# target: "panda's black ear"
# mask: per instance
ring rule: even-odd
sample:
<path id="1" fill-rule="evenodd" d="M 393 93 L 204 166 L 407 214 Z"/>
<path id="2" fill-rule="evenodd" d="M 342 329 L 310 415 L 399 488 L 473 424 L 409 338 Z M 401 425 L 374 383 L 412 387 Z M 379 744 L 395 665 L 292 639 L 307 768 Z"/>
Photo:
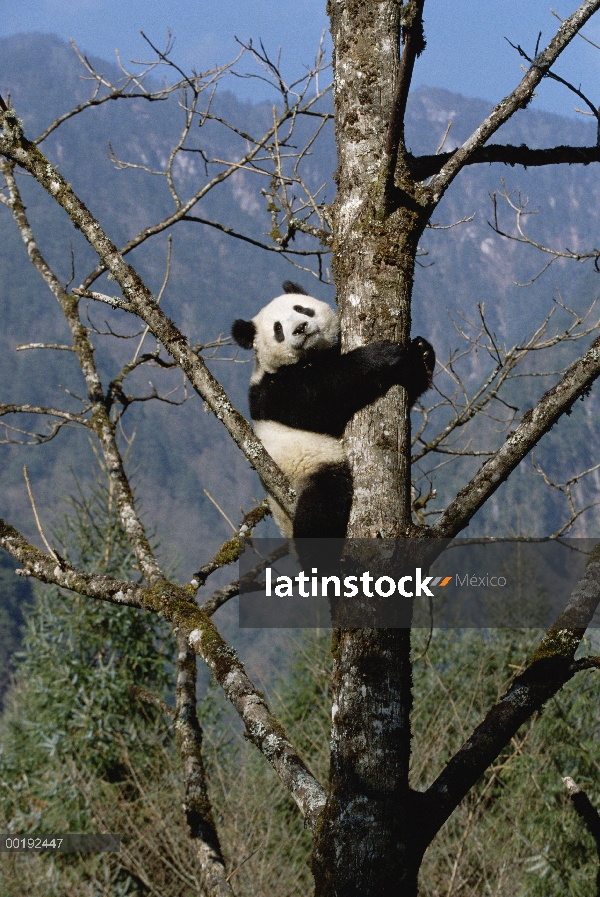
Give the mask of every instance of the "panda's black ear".
<path id="1" fill-rule="evenodd" d="M 299 285 L 286 279 L 282 285 L 284 292 L 290 294 L 295 294 L 308 295 L 308 293 Z"/>
<path id="2" fill-rule="evenodd" d="M 241 319 L 236 319 L 233 324 L 231 331 L 231 336 L 238 345 L 245 349 L 252 349 L 256 330 L 254 322 Z"/>

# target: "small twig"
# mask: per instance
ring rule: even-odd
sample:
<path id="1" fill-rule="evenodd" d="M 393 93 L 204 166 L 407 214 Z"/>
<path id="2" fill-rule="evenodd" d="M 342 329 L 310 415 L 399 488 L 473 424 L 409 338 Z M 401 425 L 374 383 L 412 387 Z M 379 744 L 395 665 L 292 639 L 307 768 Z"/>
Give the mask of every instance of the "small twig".
<path id="1" fill-rule="evenodd" d="M 72 293 L 77 296 L 93 299 L 107 304 L 111 307 L 133 312 L 133 308 L 123 298 L 114 296 L 112 297 L 90 290 L 78 288 L 73 288 Z"/>
<path id="2" fill-rule="evenodd" d="M 165 275 L 162 285 L 156 300 L 157 305 L 159 305 L 163 296 L 166 287 L 169 279 L 171 266 L 172 241 L 172 237 L 171 233 L 168 237 L 167 260 Z M 132 363 L 136 361 L 145 339 L 150 329 L 149 325 L 147 325 L 144 330 L 137 348 L 132 359 Z"/>
<path id="3" fill-rule="evenodd" d="M 444 230 L 448 230 L 458 226 L 464 223 L 468 223 L 474 220 L 476 213 L 472 213 L 470 216 L 466 216 L 452 223 L 447 225 L 443 225 L 431 222 L 426 225 L 427 229 Z"/>
<path id="4" fill-rule="evenodd" d="M 23 470 L 28 493 L 30 501 L 39 533 L 44 545 L 51 556 L 61 565 L 61 560 L 55 551 L 51 547 L 46 538 L 41 525 L 30 484 L 26 465 L 24 465 Z"/>
<path id="5" fill-rule="evenodd" d="M 193 576 L 192 583 L 197 589 L 203 586 L 209 576 L 217 570 L 238 560 L 244 548 L 244 541 L 263 518 L 269 511 L 267 502 L 263 501 L 262 503 L 244 515 L 242 522 L 234 537 L 227 540 L 212 559 L 201 567 Z M 231 522 L 205 489 L 206 494 L 231 525 Z M 209 613 L 213 613 L 220 605 L 216 597 L 217 602 Z M 213 606 L 212 599 L 208 599 L 211 605 Z M 228 597 L 234 597 L 233 593 Z"/>
<path id="6" fill-rule="evenodd" d="M 586 656 L 575 661 L 574 665 L 573 665 L 577 673 L 578 672 L 590 669 L 596 669 L 600 670 L 600 656 Z"/>
<path id="7" fill-rule="evenodd" d="M 147 689 L 137 686 L 130 686 L 130 692 L 133 697 L 155 706 L 173 722 L 175 718 L 175 714 L 173 708 L 166 704 L 167 703 Z"/>
<path id="8" fill-rule="evenodd" d="M 447 139 L 450 130 L 454 121 L 450 120 L 446 128 L 445 132 L 441 141 L 436 151 L 435 155 L 438 155 L 442 151 Z"/>
<path id="9" fill-rule="evenodd" d="M 566 87 L 578 96 L 591 109 L 589 114 L 594 116 L 597 120 L 597 145 L 600 145 L 600 108 L 594 103 L 576 86 L 550 70 L 549 69 L 544 76 L 555 81 Z M 518 52 L 520 56 L 526 59 L 530 64 L 534 64 L 534 58 L 532 58 L 524 51 L 520 45 L 516 45 L 506 39 L 510 46 Z M 538 56 L 538 46 L 536 45 L 534 57 Z"/>
<path id="10" fill-rule="evenodd" d="M 578 36 L 582 38 L 586 42 L 595 48 L 600 50 L 600 46 L 592 41 L 586 36 L 580 32 L 579 32 Z M 561 23 L 564 21 L 555 11 L 555 10 L 551 8 L 550 11 Z"/>
<path id="11" fill-rule="evenodd" d="M 250 859 L 263 847 L 265 842 L 263 840 L 259 845 L 254 851 L 244 858 L 238 866 L 233 869 L 231 873 L 227 876 L 226 881 L 229 882 L 235 873 L 239 871 L 246 862 Z"/>
<path id="12" fill-rule="evenodd" d="M 216 508 L 226 521 L 232 529 L 237 536 L 237 529 L 230 519 L 216 501 L 205 488 L 204 493 Z"/>
<path id="13" fill-rule="evenodd" d="M 210 618 L 220 607 L 239 594 L 240 588 L 239 581 L 235 580 L 223 588 L 217 591 L 203 603 L 198 608 Z"/>
<path id="14" fill-rule="evenodd" d="M 21 351 L 33 349 L 49 349 L 76 352 L 75 348 L 72 346 L 60 344 L 40 343 L 31 343 L 27 344 L 18 344 L 15 351 Z"/>

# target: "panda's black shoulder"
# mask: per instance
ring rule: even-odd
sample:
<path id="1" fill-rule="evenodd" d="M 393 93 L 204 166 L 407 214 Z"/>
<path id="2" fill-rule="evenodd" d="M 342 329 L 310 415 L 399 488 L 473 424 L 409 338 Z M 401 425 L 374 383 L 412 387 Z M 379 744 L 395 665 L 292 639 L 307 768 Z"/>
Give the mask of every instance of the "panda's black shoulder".
<path id="1" fill-rule="evenodd" d="M 301 362 L 295 365 L 288 366 L 288 370 L 298 369 L 298 376 L 302 369 L 313 368 L 317 367 L 321 369 L 325 369 L 337 366 L 341 355 L 341 345 L 338 339 L 332 346 L 325 349 L 316 350 L 310 354 Z"/>
<path id="2" fill-rule="evenodd" d="M 264 376 L 263 381 L 277 387 L 277 383 L 282 386 L 286 383 L 294 384 L 308 382 L 334 371 L 339 365 L 341 354 L 340 344 L 337 342 L 332 346 L 325 349 L 320 349 L 308 354 L 302 361 L 281 367 L 276 373 Z"/>
<path id="3" fill-rule="evenodd" d="M 337 369 L 341 355 L 341 350 L 339 342 L 330 347 L 316 351 L 308 355 L 301 361 L 294 364 L 282 366 L 276 373 L 264 373 L 259 381 L 251 385 L 250 392 L 256 394 L 263 392 L 283 391 L 288 386 L 295 386 L 315 381 Z"/>
<path id="4" fill-rule="evenodd" d="M 323 413 L 327 416 L 328 409 L 321 407 L 326 400 L 323 385 L 334 373 L 339 364 L 341 354 L 340 345 L 336 345 L 316 351 L 298 363 L 284 366 L 274 373 L 264 373 L 259 381 L 251 384 L 249 392 L 250 413 L 253 420 L 272 420 L 305 429 L 323 430 L 323 424 L 309 426 L 305 418 L 308 414 L 311 418 Z M 304 422 L 299 424 L 298 414 Z"/>

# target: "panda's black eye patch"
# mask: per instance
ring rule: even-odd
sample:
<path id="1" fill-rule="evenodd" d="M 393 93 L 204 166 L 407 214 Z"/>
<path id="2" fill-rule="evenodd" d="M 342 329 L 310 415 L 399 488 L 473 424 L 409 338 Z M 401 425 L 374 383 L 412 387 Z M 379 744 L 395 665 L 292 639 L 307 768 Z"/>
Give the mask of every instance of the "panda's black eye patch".
<path id="1" fill-rule="evenodd" d="M 274 323 L 274 334 L 276 342 L 283 342 L 285 338 L 281 322 L 278 321 Z"/>
<path id="2" fill-rule="evenodd" d="M 303 307 L 299 305 L 294 305 L 292 309 L 297 312 L 311 318 L 315 316 L 315 310 L 311 308 L 307 307 Z"/>

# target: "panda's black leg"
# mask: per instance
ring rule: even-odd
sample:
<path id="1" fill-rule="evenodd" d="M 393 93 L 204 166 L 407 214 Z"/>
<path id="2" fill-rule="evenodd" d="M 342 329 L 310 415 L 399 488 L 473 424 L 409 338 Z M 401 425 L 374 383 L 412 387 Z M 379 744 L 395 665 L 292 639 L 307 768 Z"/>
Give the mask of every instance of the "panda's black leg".
<path id="1" fill-rule="evenodd" d="M 304 485 L 299 497 L 294 518 L 293 530 L 295 539 L 309 538 L 314 539 L 336 538 L 341 539 L 345 538 L 352 503 L 353 491 L 352 475 L 348 464 L 328 464 L 311 476 Z"/>
<path id="2" fill-rule="evenodd" d="M 293 528 L 296 553 L 304 571 L 308 573 L 315 567 L 321 575 L 336 575 L 339 571 L 339 564 L 349 519 L 353 495 L 352 475 L 348 464 L 329 464 L 311 476 L 304 486 L 298 499 Z"/>

